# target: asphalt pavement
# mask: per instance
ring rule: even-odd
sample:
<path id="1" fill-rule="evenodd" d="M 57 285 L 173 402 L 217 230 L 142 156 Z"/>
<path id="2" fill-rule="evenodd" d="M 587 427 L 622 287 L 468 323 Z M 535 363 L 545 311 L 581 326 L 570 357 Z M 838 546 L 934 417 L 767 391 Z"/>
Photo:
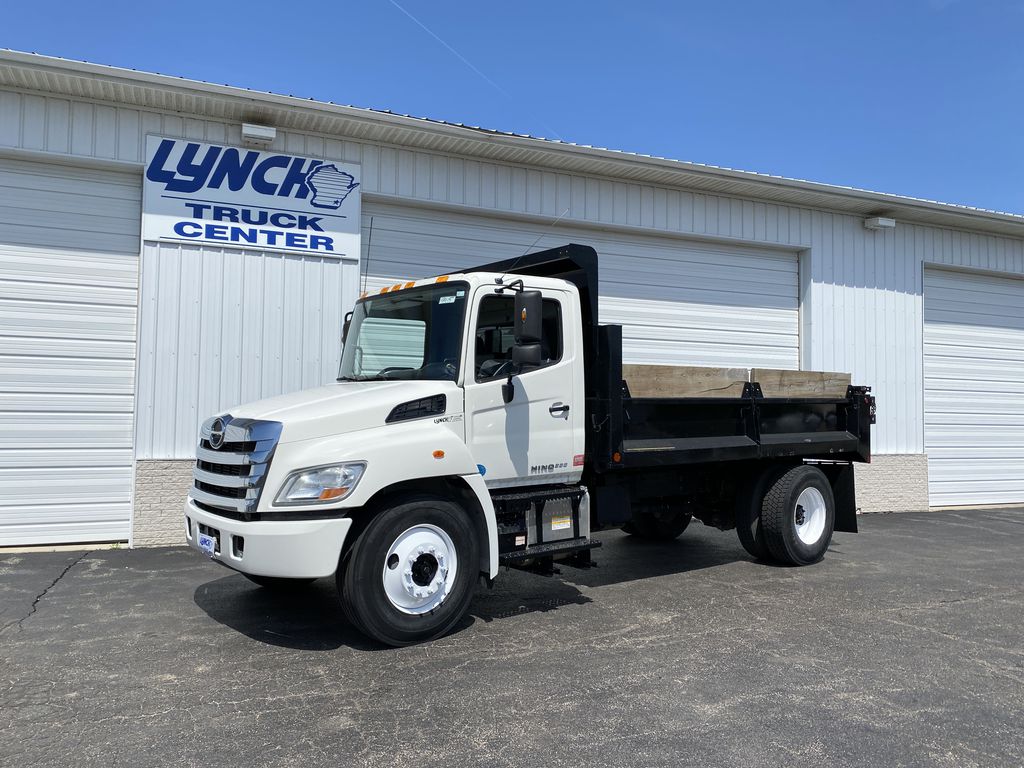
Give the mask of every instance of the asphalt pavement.
<path id="1" fill-rule="evenodd" d="M 330 578 L 291 596 L 276 595 L 184 548 L 0 555 L 0 766 L 436 766 L 873 766 L 1024 766 L 1024 508 L 864 516 L 859 535 L 837 534 L 824 563 L 800 569 L 753 563 L 732 534 L 695 525 L 670 545 L 639 542 L 619 532 L 604 533 L 593 570 L 564 569 L 554 577 L 503 571 L 492 591 L 480 586 L 469 617 L 452 636 L 406 649 L 381 648 L 362 638 L 343 620 Z"/>

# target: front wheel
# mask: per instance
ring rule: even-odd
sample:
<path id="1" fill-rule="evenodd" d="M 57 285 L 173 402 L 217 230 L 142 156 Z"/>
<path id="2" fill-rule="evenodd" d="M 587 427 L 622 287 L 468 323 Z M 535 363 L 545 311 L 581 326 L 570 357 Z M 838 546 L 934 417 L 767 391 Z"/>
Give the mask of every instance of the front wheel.
<path id="1" fill-rule="evenodd" d="M 388 508 L 373 518 L 343 559 L 336 575 L 343 608 L 350 621 L 367 635 L 387 645 L 403 646 L 436 638 L 451 630 L 465 613 L 472 598 L 479 567 L 478 544 L 473 524 L 464 510 L 454 502 L 430 497 L 406 500 Z"/>
<path id="2" fill-rule="evenodd" d="M 830 483 L 822 471 L 815 466 L 802 465 L 793 468 L 780 475 L 769 487 L 763 499 L 760 516 L 764 542 L 773 558 L 782 564 L 807 565 L 820 561 L 829 547 L 833 533 L 835 517 L 835 503 Z"/>

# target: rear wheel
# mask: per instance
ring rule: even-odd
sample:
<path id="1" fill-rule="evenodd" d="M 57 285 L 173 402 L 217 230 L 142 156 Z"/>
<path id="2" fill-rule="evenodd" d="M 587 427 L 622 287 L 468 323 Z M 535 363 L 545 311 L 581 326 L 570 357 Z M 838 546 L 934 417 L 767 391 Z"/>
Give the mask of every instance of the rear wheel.
<path id="1" fill-rule="evenodd" d="M 766 490 L 788 469 L 775 466 L 750 475 L 748 484 L 741 486 L 735 500 L 735 518 L 737 535 L 742 545 L 751 556 L 759 560 L 771 560 L 771 555 L 766 544 L 761 519 L 762 504 Z"/>
<path id="2" fill-rule="evenodd" d="M 833 533 L 835 517 L 835 504 L 829 480 L 819 468 L 809 465 L 800 465 L 781 474 L 769 487 L 763 499 L 760 516 L 765 543 L 772 557 L 781 563 L 793 565 L 807 565 L 820 561 L 829 547 Z"/>
<path id="3" fill-rule="evenodd" d="M 749 504 L 740 507 L 737 511 L 737 524 L 736 528 L 738 537 L 745 550 L 753 557 L 758 560 L 767 560 L 770 556 L 764 538 L 759 511 Z"/>
<path id="4" fill-rule="evenodd" d="M 259 586 L 277 591 L 286 591 L 304 588 L 316 580 L 312 578 L 293 578 L 273 577 L 249 574 L 242 574 L 248 579 Z"/>
<path id="5" fill-rule="evenodd" d="M 449 501 L 428 496 L 397 503 L 374 517 L 343 559 L 337 573 L 338 589 L 346 616 L 358 628 L 377 641 L 394 646 L 408 645 L 436 638 L 446 633 L 462 618 L 472 598 L 479 567 L 478 544 L 472 522 L 461 507 Z"/>

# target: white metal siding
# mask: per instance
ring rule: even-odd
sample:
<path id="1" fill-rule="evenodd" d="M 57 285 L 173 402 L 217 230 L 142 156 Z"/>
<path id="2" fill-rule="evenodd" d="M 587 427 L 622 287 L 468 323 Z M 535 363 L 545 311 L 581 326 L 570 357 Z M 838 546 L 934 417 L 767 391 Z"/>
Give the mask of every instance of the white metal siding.
<path id="1" fill-rule="evenodd" d="M 574 241 L 595 246 L 601 262 L 601 322 L 623 324 L 625 362 L 797 368 L 799 363 L 798 260 L 796 254 L 737 246 L 710 245 L 672 238 L 601 233 L 569 227 L 536 228 L 527 223 L 369 202 L 364 204 L 363 258 L 371 275 L 398 278 L 414 278 L 463 269 L 484 262 L 520 255 L 529 248 L 540 249 Z M 370 216 L 373 220 L 372 249 L 368 252 Z"/>
<path id="2" fill-rule="evenodd" d="M 333 381 L 337 375 L 344 310 L 355 302 L 357 262 L 314 256 L 146 242 L 143 253 L 136 450 L 137 459 L 192 458 L 201 421 L 231 406 Z"/>
<path id="3" fill-rule="evenodd" d="M 367 203 L 387 198 L 461 207 L 466 215 L 536 215 L 550 221 L 563 215 L 562 223 L 636 227 L 672 235 L 721 238 L 756 246 L 781 246 L 802 251 L 805 281 L 802 292 L 802 368 L 851 372 L 856 382 L 873 386 L 879 405 L 878 423 L 872 436 L 875 453 L 923 453 L 922 264 L 929 262 L 1024 275 L 1024 239 L 899 222 L 895 231 L 865 231 L 861 217 L 776 202 L 743 199 L 720 192 L 695 192 L 654 183 L 633 183 L 562 170 L 531 167 L 362 141 L 316 132 L 317 123 L 311 120 L 307 131 L 279 129 L 272 149 L 359 163 L 363 170 L 362 189 Z M 146 133 L 208 141 L 241 143 L 239 123 L 186 116 L 179 112 L 118 106 L 0 89 L 0 147 L 70 154 L 74 156 L 141 163 Z M 546 224 L 529 224 L 531 235 L 524 243 L 517 235 L 516 247 L 529 245 Z M 557 244 L 549 237 L 537 245 Z"/>
<path id="4" fill-rule="evenodd" d="M 929 465 L 929 495 L 932 506 L 1024 503 L 1024 280 L 937 269 L 924 270 L 925 443 Z"/>
<path id="5" fill-rule="evenodd" d="M 132 465 L 132 424 L 140 207 L 139 175 L 0 159 L 0 545 L 121 540 L 129 535 Z"/>

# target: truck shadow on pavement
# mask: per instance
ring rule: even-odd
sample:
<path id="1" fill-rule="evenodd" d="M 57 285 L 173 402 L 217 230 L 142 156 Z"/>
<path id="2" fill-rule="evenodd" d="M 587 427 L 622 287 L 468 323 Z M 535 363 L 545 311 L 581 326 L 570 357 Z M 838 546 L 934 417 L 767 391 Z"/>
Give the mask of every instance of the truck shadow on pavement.
<path id="1" fill-rule="evenodd" d="M 466 616 L 451 634 L 465 631 L 478 620 L 487 623 L 525 614 L 553 611 L 568 605 L 584 605 L 593 601 L 584 591 L 605 586 L 707 569 L 750 559 L 731 535 L 705 530 L 694 536 L 689 531 L 678 540 L 669 542 L 646 542 L 615 531 L 597 535 L 605 544 L 593 553 L 598 566 L 583 570 L 559 565 L 560 572 L 550 576 L 515 570 L 503 570 L 492 589 L 480 586 Z M 348 623 L 343 614 L 332 578 L 322 579 L 306 588 L 283 592 L 258 587 L 237 573 L 201 584 L 194 592 L 194 603 L 216 622 L 266 645 L 295 649 L 329 651 L 345 646 L 362 651 L 378 651 L 387 649 L 366 637 Z"/>
<path id="2" fill-rule="evenodd" d="M 322 579 L 309 586 L 285 591 L 277 591 L 257 586 L 238 573 L 201 584 L 193 594 L 195 604 L 217 622 L 254 640 L 268 645 L 298 650 L 327 651 L 346 646 L 359 650 L 378 650 L 383 647 L 364 636 L 347 622 L 338 599 L 333 578 Z"/>
<path id="3" fill-rule="evenodd" d="M 469 610 L 470 616 L 488 622 L 522 614 L 555 610 L 562 606 L 587 604 L 593 601 L 584 591 L 611 585 L 696 571 L 751 558 L 741 549 L 732 532 L 726 534 L 706 529 L 696 536 L 688 531 L 677 540 L 666 542 L 644 541 L 617 531 L 598 533 L 603 545 L 592 552 L 596 567 L 582 569 L 559 565 L 557 574 L 547 576 L 516 570 L 503 571 L 492 589 L 481 588 Z"/>

